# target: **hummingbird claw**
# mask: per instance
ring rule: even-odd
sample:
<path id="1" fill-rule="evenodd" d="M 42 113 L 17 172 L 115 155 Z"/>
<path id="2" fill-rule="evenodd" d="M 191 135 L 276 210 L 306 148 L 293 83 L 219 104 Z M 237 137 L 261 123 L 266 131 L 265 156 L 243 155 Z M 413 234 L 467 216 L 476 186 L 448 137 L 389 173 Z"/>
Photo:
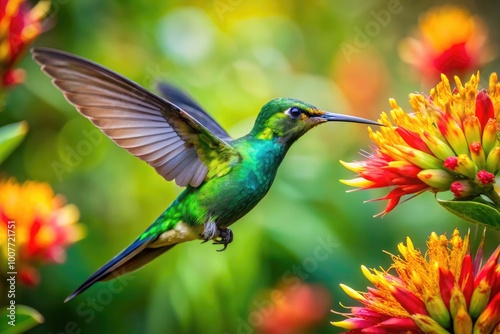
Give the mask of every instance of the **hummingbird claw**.
<path id="1" fill-rule="evenodd" d="M 205 224 L 205 228 L 204 233 L 200 234 L 200 238 L 203 239 L 202 244 L 208 242 L 206 241 L 213 240 L 213 245 L 223 245 L 223 248 L 216 251 L 220 252 L 226 249 L 228 244 L 232 242 L 233 238 L 233 234 L 231 230 L 227 228 L 217 226 L 215 222 L 211 221 L 206 223 Z"/>
<path id="2" fill-rule="evenodd" d="M 222 249 L 217 250 L 217 252 L 221 252 L 225 250 L 227 247 L 227 245 L 233 241 L 233 231 L 227 228 L 219 228 L 219 233 L 218 237 L 214 240 L 213 244 L 216 245 L 223 245 Z"/>

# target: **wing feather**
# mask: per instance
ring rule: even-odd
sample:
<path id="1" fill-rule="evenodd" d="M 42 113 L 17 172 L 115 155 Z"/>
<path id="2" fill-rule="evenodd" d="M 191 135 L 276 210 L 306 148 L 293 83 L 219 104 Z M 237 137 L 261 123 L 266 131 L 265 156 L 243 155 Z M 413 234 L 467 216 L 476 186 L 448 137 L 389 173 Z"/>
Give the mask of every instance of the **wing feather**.
<path id="1" fill-rule="evenodd" d="M 187 94 L 178 88 L 165 82 L 158 83 L 158 88 L 160 92 L 165 98 L 178 106 L 205 126 L 216 135 L 224 140 L 232 140 L 229 135 L 202 107 Z"/>
<path id="2" fill-rule="evenodd" d="M 197 161 L 198 167 L 193 177 L 193 182 L 198 183 L 196 182 L 200 182 L 201 183 L 205 177 L 205 176 L 208 172 L 208 167 L 199 161 L 198 163 Z"/>
<path id="3" fill-rule="evenodd" d="M 60 51 L 42 48 L 37 48 L 32 51 L 34 59 L 42 65 L 42 70 L 52 78 L 53 84 L 62 91 L 66 98 L 81 114 L 85 116 L 117 144 L 155 168 L 158 173 L 168 180 L 175 180 L 177 184 L 197 187 L 207 178 L 228 171 L 228 166 L 240 160 L 241 156 L 227 141 L 231 140 L 225 131 L 195 102 L 178 90 L 171 89 L 173 102 L 157 96 L 118 74 L 88 60 Z M 185 107 L 189 113 L 179 107 L 176 102 Z"/>
<path id="4" fill-rule="evenodd" d="M 191 153 L 183 160 L 187 161 L 187 167 L 180 171 L 177 177 L 177 179 L 179 183 L 179 185 L 185 185 L 189 183 L 189 178 L 193 178 L 194 174 L 198 167 L 199 166 L 195 163 L 197 158 L 196 154 Z"/>

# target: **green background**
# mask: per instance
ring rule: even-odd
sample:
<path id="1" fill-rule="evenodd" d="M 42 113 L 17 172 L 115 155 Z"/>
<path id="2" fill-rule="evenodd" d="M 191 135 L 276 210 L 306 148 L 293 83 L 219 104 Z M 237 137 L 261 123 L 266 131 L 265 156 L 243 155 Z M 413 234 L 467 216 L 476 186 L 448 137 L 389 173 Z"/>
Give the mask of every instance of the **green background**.
<path id="1" fill-rule="evenodd" d="M 384 209 L 385 202 L 362 203 L 386 194 L 387 190 L 346 193 L 350 188 L 337 181 L 355 176 L 337 162 L 361 159 L 357 151 L 371 147 L 365 126 L 357 124 L 328 124 L 315 129 L 295 144 L 281 166 L 271 191 L 255 209 L 232 227 L 236 239 L 225 252 L 218 253 L 215 246 L 193 242 L 178 246 L 143 269 L 113 284 L 100 283 L 65 305 L 62 300 L 95 270 L 126 246 L 154 220 L 182 190 L 173 183 L 167 183 L 148 166 L 93 130 L 93 126 L 69 105 L 32 60 L 27 57 L 19 65 L 27 70 L 27 82 L 8 92 L 5 109 L 0 116 L 1 125 L 25 119 L 31 128 L 23 143 L 1 167 L 2 177 L 14 176 L 20 181 L 32 179 L 50 183 L 56 191 L 78 206 L 87 231 L 86 238 L 69 248 L 66 264 L 41 266 L 42 283 L 34 289 L 18 286 L 17 303 L 35 307 L 47 320 L 29 333 L 260 333 L 255 324 L 274 316 L 258 310 L 263 306 L 273 306 L 270 290 L 282 288 L 294 270 L 308 283 L 317 284 L 328 290 L 328 310 L 345 311 L 340 305 L 354 305 L 338 287 L 341 282 L 359 290 L 365 290 L 368 283 L 361 274 L 360 264 L 373 268 L 390 266 L 390 258 L 383 250 L 397 254 L 397 244 L 410 236 L 418 248 L 425 249 L 425 241 L 431 232 L 451 234 L 456 226 L 463 234 L 470 228 L 474 246 L 481 230 L 454 217 L 439 206 L 430 192 L 399 206 L 383 219 L 371 217 Z M 407 94 L 427 90 L 409 66 L 400 60 L 397 50 L 398 41 L 414 32 L 420 14 L 440 1 L 398 1 L 400 11 L 380 23 L 375 18 L 394 1 L 277 1 L 221 0 L 210 1 L 76 0 L 55 0 L 47 24 L 49 28 L 34 45 L 51 47 L 74 53 L 98 62 L 153 90 L 156 80 L 164 80 L 186 89 L 236 138 L 249 131 L 261 106 L 273 97 L 286 96 L 302 99 L 329 111 L 376 119 L 382 110 L 389 110 L 387 99 L 392 96 L 408 111 Z M 483 17 L 489 29 L 491 45 L 498 45 L 500 22 L 496 17 L 500 3 L 462 2 L 474 13 Z M 343 317 L 325 311 L 322 321 L 300 333 L 336 333 L 341 331 L 328 324 Z M 353 79 L 358 82 L 359 96 L 372 96 L 361 102 L 346 98 L 339 87 L 340 82 Z M 346 45 L 355 47 L 362 60 L 360 70 L 347 76 L 340 70 L 348 68 L 350 55 L 345 53 Z M 359 44 L 356 35 L 375 22 L 380 29 Z M 500 233 L 491 231 L 487 237 L 487 255 L 498 245 Z M 484 67 L 482 82 L 486 82 L 487 73 L 497 70 L 499 63 L 493 60 Z M 70 154 L 74 164 L 64 171 L 58 168 Z M 329 251 L 325 257 L 314 258 L 318 246 Z M 375 66 L 361 66 L 363 61 L 375 61 Z M 452 195 L 444 193 L 438 196 L 448 200 Z M 92 142 L 85 131 L 95 134 Z"/>

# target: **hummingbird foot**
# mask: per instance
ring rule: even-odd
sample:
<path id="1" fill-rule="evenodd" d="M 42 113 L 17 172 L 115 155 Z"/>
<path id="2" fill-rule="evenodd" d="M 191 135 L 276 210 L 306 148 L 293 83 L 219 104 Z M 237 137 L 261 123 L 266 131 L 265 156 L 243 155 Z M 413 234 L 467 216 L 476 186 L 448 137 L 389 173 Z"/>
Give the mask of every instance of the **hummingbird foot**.
<path id="1" fill-rule="evenodd" d="M 205 223 L 205 227 L 204 232 L 199 236 L 203 239 L 202 244 L 210 240 L 214 240 L 214 245 L 219 245 L 219 244 L 224 246 L 223 248 L 216 251 L 224 251 L 227 247 L 228 244 L 232 242 L 233 238 L 233 234 L 231 230 L 227 228 L 222 228 L 217 226 L 215 222 L 210 221 L 210 222 Z"/>
<path id="2" fill-rule="evenodd" d="M 219 228 L 219 234 L 214 240 L 214 245 L 223 245 L 223 248 L 216 251 L 220 252 L 224 251 L 227 247 L 227 245 L 233 241 L 233 231 L 227 228 Z"/>

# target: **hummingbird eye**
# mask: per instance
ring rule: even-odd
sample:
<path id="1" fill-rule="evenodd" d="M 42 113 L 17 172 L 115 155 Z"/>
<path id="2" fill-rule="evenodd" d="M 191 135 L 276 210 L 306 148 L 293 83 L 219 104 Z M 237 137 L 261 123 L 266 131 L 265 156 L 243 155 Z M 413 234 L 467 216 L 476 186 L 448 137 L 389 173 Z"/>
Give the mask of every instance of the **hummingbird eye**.
<path id="1" fill-rule="evenodd" d="M 299 118 L 302 114 L 302 110 L 298 107 L 292 107 L 287 110 L 287 114 L 293 119 L 295 119 Z"/>

